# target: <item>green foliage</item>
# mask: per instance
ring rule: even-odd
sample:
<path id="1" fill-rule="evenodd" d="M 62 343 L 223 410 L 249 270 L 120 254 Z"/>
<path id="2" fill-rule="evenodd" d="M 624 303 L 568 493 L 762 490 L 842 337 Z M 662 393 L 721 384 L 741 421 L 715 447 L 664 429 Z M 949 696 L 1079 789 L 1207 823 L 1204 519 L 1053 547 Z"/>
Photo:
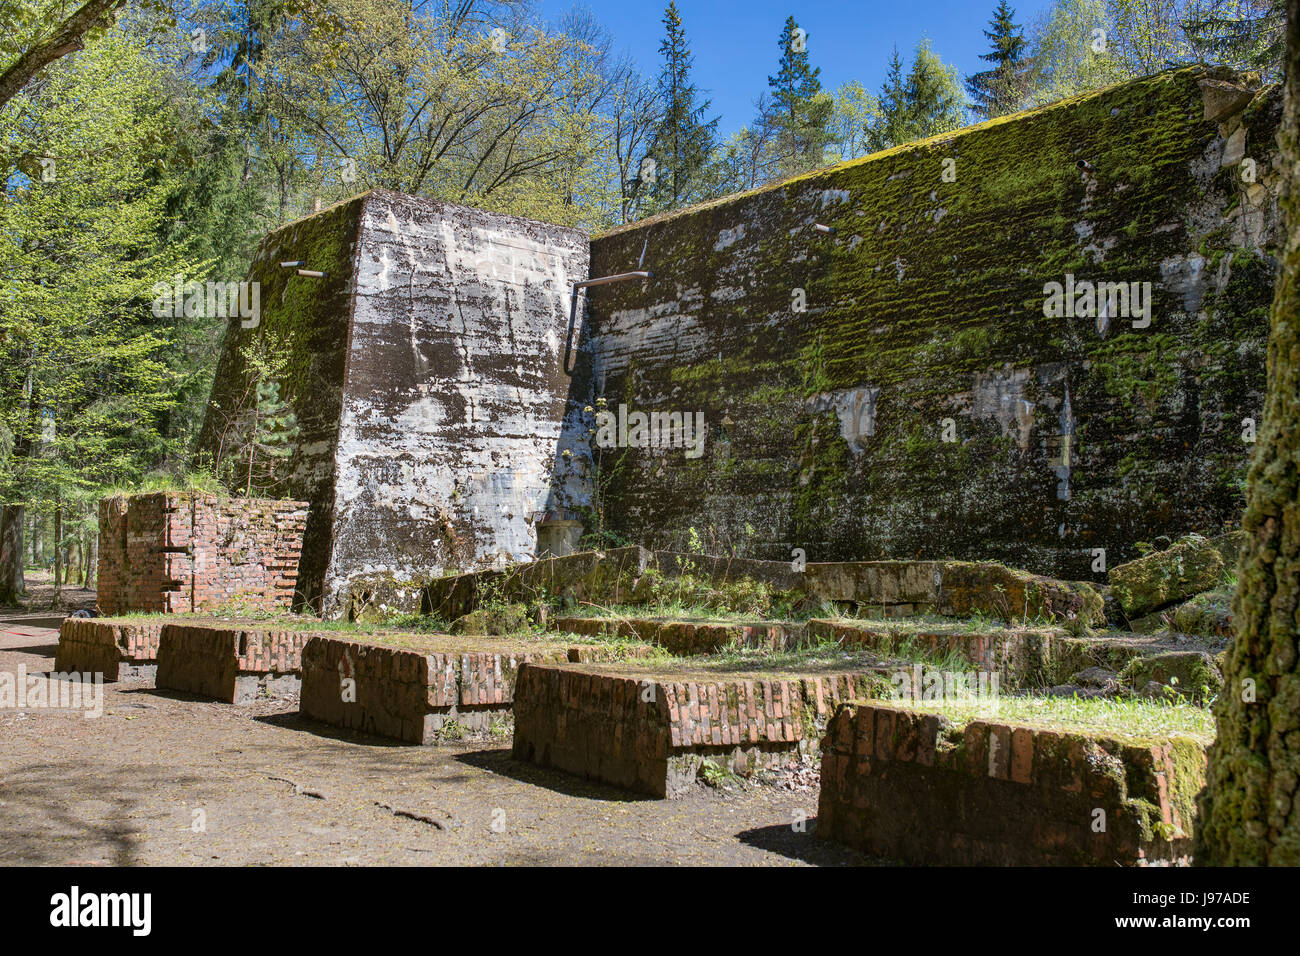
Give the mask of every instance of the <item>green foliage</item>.
<path id="1" fill-rule="evenodd" d="M 820 69 L 811 66 L 807 46 L 808 34 L 800 28 L 793 16 L 788 16 L 778 42 L 781 51 L 780 68 L 777 75 L 767 78 L 772 94 L 773 111 L 777 124 L 776 149 L 776 166 L 778 174 L 787 176 L 823 165 L 823 153 L 831 138 L 829 126 L 835 107 L 835 99 L 823 93 L 819 79 Z"/>
<path id="2" fill-rule="evenodd" d="M 857 80 L 846 83 L 833 93 L 834 107 L 827 125 L 828 140 L 827 149 L 827 160 L 842 161 L 857 158 L 869 153 L 868 132 L 880 114 L 880 103 L 877 97 L 866 90 Z"/>
<path id="3" fill-rule="evenodd" d="M 1192 4 L 1183 21 L 1183 26 L 1196 58 L 1237 68 L 1259 70 L 1268 82 L 1281 79 L 1285 50 L 1286 8 L 1285 0 L 1201 0 Z"/>
<path id="4" fill-rule="evenodd" d="M 983 118 L 992 118 L 1012 111 L 1018 107 L 1023 71 L 1022 61 L 1026 43 L 1019 27 L 1013 21 L 1014 11 L 1005 1 L 1001 0 L 990 22 L 991 30 L 984 31 L 985 37 L 992 41 L 991 53 L 981 55 L 982 59 L 993 64 L 993 68 L 969 76 L 965 84 L 972 101 L 972 111 Z"/>
<path id="5" fill-rule="evenodd" d="M 288 476 L 277 474 L 277 465 L 290 456 L 299 433 L 299 427 L 290 403 L 281 396 L 281 382 L 289 364 L 292 350 L 290 341 L 268 333 L 256 338 L 239 351 L 246 374 L 244 390 L 236 396 L 234 407 L 225 410 L 213 402 L 213 412 L 223 420 L 214 471 L 227 487 L 240 489 L 245 495 L 275 495 Z"/>
<path id="6" fill-rule="evenodd" d="M 104 487 L 138 479 L 174 446 L 162 429 L 174 403 L 178 375 L 168 354 L 176 327 L 188 320 L 153 314 L 154 286 L 176 274 L 202 271 L 185 243 L 161 240 L 168 201 L 176 189 L 178 172 L 171 165 L 179 125 L 164 72 L 137 38 L 115 29 L 83 52 L 60 61 L 0 112 L 0 146 L 11 170 L 0 211 L 0 323 L 0 423 L 8 453 L 0 461 L 0 494 L 46 512 L 58 503 L 93 498 Z"/>
<path id="7" fill-rule="evenodd" d="M 866 135 L 872 152 L 957 129 L 964 125 L 964 98 L 956 70 L 944 64 L 932 51 L 928 41 L 922 41 L 916 49 L 910 70 L 904 80 L 903 65 L 896 47 L 893 51 L 886 78 L 879 95 L 879 113 Z"/>
<path id="8" fill-rule="evenodd" d="M 705 167 L 715 147 L 717 119 L 705 120 L 711 101 L 696 102 L 699 94 L 691 78 L 693 59 L 675 2 L 670 2 L 663 17 L 666 34 L 660 46 L 663 63 L 658 86 L 659 94 L 664 106 L 663 116 L 655 132 L 649 154 L 655 161 L 654 181 L 649 184 L 653 211 L 663 211 L 678 208 L 707 195 Z"/>
<path id="9" fill-rule="evenodd" d="M 740 783 L 742 779 L 729 768 L 707 758 L 701 764 L 699 770 L 699 778 L 708 786 L 718 789 L 728 789 Z"/>

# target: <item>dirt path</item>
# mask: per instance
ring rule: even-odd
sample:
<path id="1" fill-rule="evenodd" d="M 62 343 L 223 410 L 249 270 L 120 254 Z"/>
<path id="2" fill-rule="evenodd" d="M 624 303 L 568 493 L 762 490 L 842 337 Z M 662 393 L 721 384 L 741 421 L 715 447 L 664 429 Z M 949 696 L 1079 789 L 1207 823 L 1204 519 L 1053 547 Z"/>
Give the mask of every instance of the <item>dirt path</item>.
<path id="1" fill-rule="evenodd" d="M 299 719 L 292 704 L 276 703 L 252 711 L 127 684 L 105 684 L 104 713 L 96 720 L 72 712 L 0 710 L 0 864 L 418 865 L 639 864 L 836 865 L 870 862 L 852 851 L 825 844 L 813 837 L 814 819 L 799 833 L 790 825 L 798 813 L 816 817 L 817 791 L 791 792 L 763 786 L 725 793 L 702 788 L 675 802 L 640 799 L 608 787 L 512 761 L 507 742 L 423 748 L 395 745 Z M 51 634 L 20 635 L 0 634 L 0 671 L 48 671 L 54 650 Z"/>

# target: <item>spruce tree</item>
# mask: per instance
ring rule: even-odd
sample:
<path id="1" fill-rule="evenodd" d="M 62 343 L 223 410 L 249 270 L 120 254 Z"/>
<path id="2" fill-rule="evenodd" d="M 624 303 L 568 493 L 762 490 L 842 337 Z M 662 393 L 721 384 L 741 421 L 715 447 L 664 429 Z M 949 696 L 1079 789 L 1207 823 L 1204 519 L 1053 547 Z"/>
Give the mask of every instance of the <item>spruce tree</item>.
<path id="1" fill-rule="evenodd" d="M 638 177 L 638 189 L 649 187 L 653 206 L 658 210 L 677 208 L 695 199 L 703 180 L 702 174 L 715 147 L 717 118 L 704 122 L 703 117 L 710 105 L 709 99 L 696 104 L 699 92 L 691 80 L 692 57 L 679 13 L 674 0 L 667 8 L 663 20 L 667 33 L 659 48 L 664 61 L 658 88 L 664 104 L 664 116 L 656 131 L 647 158 L 654 163 L 642 162 Z"/>
<path id="2" fill-rule="evenodd" d="M 966 80 L 966 88 L 971 98 L 973 112 L 985 119 L 996 117 L 1014 111 L 1019 101 L 1018 91 L 1026 42 L 1018 25 L 1013 22 L 1015 12 L 1005 0 L 1001 0 L 989 24 L 991 29 L 982 32 L 992 43 L 991 53 L 981 55 L 981 59 L 993 64 L 992 69 L 973 74 Z"/>
<path id="3" fill-rule="evenodd" d="M 892 53 L 886 78 L 879 95 L 880 117 L 867 132 L 868 147 L 873 152 L 889 148 L 907 140 L 908 134 L 907 101 L 903 62 L 895 43 Z"/>
<path id="4" fill-rule="evenodd" d="M 773 95 L 773 107 L 781 127 L 778 139 L 778 164 L 782 172 L 789 173 L 822 165 L 822 150 L 830 138 L 827 128 L 833 108 L 833 100 L 822 94 L 819 78 L 820 68 L 812 68 L 807 49 L 807 33 L 800 29 L 793 16 L 788 16 L 779 39 L 779 46 L 782 52 L 778 74 L 767 79 Z"/>
<path id="5" fill-rule="evenodd" d="M 877 151 L 960 128 L 963 124 L 965 107 L 961 93 L 961 85 L 953 68 L 946 66 L 930 48 L 927 40 L 917 46 L 910 71 L 904 80 L 902 61 L 896 47 L 892 54 L 887 76 L 879 95 L 879 113 L 865 135 L 870 151 Z"/>

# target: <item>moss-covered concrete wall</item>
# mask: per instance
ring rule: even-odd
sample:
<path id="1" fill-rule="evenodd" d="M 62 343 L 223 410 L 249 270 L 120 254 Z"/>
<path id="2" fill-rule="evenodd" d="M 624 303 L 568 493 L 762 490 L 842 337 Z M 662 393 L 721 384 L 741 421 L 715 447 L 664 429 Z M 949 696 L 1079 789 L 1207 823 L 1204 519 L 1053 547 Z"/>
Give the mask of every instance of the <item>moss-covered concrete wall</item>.
<path id="1" fill-rule="evenodd" d="M 280 341 L 289 361 L 278 382 L 300 425 L 288 458 L 276 464 L 284 480 L 273 490 L 311 502 L 299 579 L 299 602 L 336 612 L 352 578 L 412 581 L 498 559 L 527 560 L 536 550 L 535 516 L 585 501 L 586 474 L 562 454 L 561 432 L 572 382 L 561 370 L 572 284 L 587 275 L 588 236 L 575 230 L 376 189 L 266 236 L 248 278 L 260 284 L 261 312 L 255 325 L 230 324 L 199 446 L 207 458 L 229 460 L 250 407 L 250 346 Z M 287 261 L 326 276 L 303 276 Z"/>
<path id="2" fill-rule="evenodd" d="M 591 289 L 580 361 L 611 410 L 703 412 L 707 426 L 705 454 L 691 459 L 680 448 L 609 448 L 598 451 L 604 520 L 614 532 L 646 546 L 681 547 L 693 528 L 706 545 L 729 545 L 745 556 L 786 559 L 799 547 L 808 561 L 926 557 L 996 558 L 1043 573 L 1093 577 L 1094 548 L 1104 548 L 1110 566 L 1135 555 L 1134 543 L 1237 521 L 1248 454 L 1242 422 L 1261 414 L 1266 332 L 1275 270 L 1278 92 L 1242 93 L 1248 79 L 1189 67 L 883 153 L 601 236 L 591 242 L 592 276 L 625 272 L 643 262 L 655 278 Z M 1107 308 L 1083 317 L 1045 315 L 1047 283 L 1085 282 L 1151 283 L 1151 322 Z"/>
<path id="3" fill-rule="evenodd" d="M 200 456 L 208 462 L 226 462 L 239 453 L 241 424 L 247 420 L 253 401 L 249 394 L 252 375 L 244 356 L 250 350 L 279 343 L 289 362 L 279 380 L 281 398 L 294 412 L 299 430 L 289 459 L 276 465 L 286 480 L 270 491 L 310 503 L 298 579 L 299 600 L 317 600 L 332 546 L 332 506 L 335 460 L 352 304 L 353 278 L 361 210 L 368 196 L 359 196 L 266 235 L 250 268 L 248 281 L 260 283 L 260 308 L 256 323 L 232 322 L 227 330 L 198 447 Z M 302 261 L 309 270 L 327 273 L 324 278 L 298 276 L 297 269 L 281 266 L 286 261 Z"/>

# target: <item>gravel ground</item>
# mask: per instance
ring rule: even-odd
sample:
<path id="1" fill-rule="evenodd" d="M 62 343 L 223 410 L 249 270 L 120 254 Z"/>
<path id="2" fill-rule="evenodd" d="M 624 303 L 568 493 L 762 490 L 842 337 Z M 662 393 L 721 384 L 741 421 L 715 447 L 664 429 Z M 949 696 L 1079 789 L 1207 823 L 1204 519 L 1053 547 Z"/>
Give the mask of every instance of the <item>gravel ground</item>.
<path id="1" fill-rule="evenodd" d="M 294 701 L 273 701 L 248 710 L 125 683 L 104 685 L 104 716 L 94 720 L 72 712 L 0 710 L 0 864 L 151 865 L 665 865 L 861 865 L 877 861 L 815 839 L 816 779 L 805 767 L 783 775 L 780 786 L 749 786 L 720 792 L 702 786 L 678 801 L 651 800 L 511 760 L 507 741 L 431 747 L 404 746 L 327 727 L 298 717 Z M 0 635 L 0 671 L 15 672 L 20 662 L 31 673 L 50 670 L 57 634 L 11 627 Z M 791 824 L 807 816 L 804 833 Z"/>

